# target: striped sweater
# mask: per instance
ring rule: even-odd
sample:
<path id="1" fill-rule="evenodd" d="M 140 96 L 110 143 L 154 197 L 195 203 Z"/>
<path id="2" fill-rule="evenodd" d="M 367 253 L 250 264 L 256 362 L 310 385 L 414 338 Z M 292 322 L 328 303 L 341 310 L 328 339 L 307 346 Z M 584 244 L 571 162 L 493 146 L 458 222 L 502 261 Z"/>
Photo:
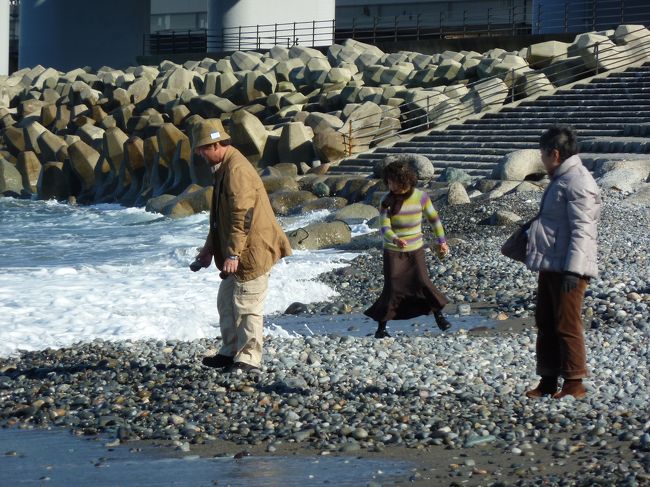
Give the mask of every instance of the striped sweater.
<path id="1" fill-rule="evenodd" d="M 380 214 L 381 222 L 381 233 L 383 237 L 383 245 L 384 249 L 403 252 L 407 252 L 417 250 L 423 246 L 422 220 L 424 214 L 430 223 L 439 243 L 445 242 L 444 230 L 439 217 L 427 193 L 415 188 L 411 196 L 404 201 L 398 214 L 389 217 L 386 209 L 382 209 Z M 404 239 L 407 243 L 406 247 L 400 248 L 392 241 L 396 238 Z"/>

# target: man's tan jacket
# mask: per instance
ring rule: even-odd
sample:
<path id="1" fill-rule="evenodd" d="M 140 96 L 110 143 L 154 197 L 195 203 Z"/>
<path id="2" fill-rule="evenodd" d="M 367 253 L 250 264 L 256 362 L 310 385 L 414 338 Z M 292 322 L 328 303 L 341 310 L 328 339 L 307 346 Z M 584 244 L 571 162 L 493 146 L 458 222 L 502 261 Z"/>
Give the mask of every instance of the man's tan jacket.
<path id="1" fill-rule="evenodd" d="M 222 270 L 226 258 L 236 255 L 239 259 L 239 266 L 235 275 L 239 280 L 246 281 L 254 279 L 268 272 L 279 259 L 292 254 L 288 240 L 276 219 L 261 179 L 252 165 L 238 150 L 231 146 L 227 151 L 224 160 L 219 166 L 214 176 L 214 190 L 210 216 L 210 229 L 205 246 L 213 255 L 217 267 Z"/>

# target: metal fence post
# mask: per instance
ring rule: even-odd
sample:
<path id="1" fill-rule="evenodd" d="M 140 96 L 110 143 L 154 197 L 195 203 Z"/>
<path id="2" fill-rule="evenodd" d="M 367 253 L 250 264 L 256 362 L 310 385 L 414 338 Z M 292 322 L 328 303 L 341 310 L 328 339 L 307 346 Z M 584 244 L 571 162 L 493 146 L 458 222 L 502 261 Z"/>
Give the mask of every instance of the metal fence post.
<path id="1" fill-rule="evenodd" d="M 599 43 L 596 43 L 594 47 L 594 51 L 596 62 L 596 69 L 595 67 L 596 74 L 599 74 Z"/>
<path id="2" fill-rule="evenodd" d="M 352 20 L 352 39 L 356 38 L 355 37 L 356 31 L 356 17 L 353 17 Z"/>
<path id="3" fill-rule="evenodd" d="M 624 11 L 625 9 L 624 4 L 625 4 L 624 0 L 621 0 L 621 9 L 620 18 L 621 16 L 620 24 L 624 24 Z"/>
<path id="4" fill-rule="evenodd" d="M 348 156 L 351 156 L 352 154 L 352 121 L 350 121 L 348 133 Z"/>
<path id="5" fill-rule="evenodd" d="M 430 108 L 430 96 L 427 96 L 427 102 L 426 119 L 427 127 L 428 129 L 428 125 L 430 122 L 429 116 Z"/>
<path id="6" fill-rule="evenodd" d="M 376 34 L 377 20 L 377 16 L 374 16 L 373 19 L 373 44 L 376 43 Z"/>
<path id="7" fill-rule="evenodd" d="M 467 36 L 466 35 L 466 17 L 467 11 L 465 10 L 463 10 L 463 37 Z"/>
<path id="8" fill-rule="evenodd" d="M 512 29 L 512 35 L 515 36 L 516 34 L 515 15 L 515 9 L 514 4 L 511 9 L 511 13 Z"/>
<path id="9" fill-rule="evenodd" d="M 596 6 L 597 0 L 592 0 L 592 30 L 596 30 Z"/>
<path id="10" fill-rule="evenodd" d="M 512 87 L 511 88 L 511 103 L 514 103 L 515 99 L 515 68 L 511 68 L 511 77 L 512 75 L 511 83 Z"/>
<path id="11" fill-rule="evenodd" d="M 238 32 L 238 50 L 241 50 L 242 31 L 242 27 L 240 26 L 239 25 Z"/>
<path id="12" fill-rule="evenodd" d="M 568 31 L 568 1 L 565 1 L 564 8 L 564 32 L 567 33 Z"/>
<path id="13" fill-rule="evenodd" d="M 420 15 L 422 15 L 418 13 L 416 17 L 416 39 L 419 40 L 420 40 Z"/>
<path id="14" fill-rule="evenodd" d="M 444 12 L 440 11 L 439 16 L 439 34 L 440 38 L 443 38 L 443 13 Z"/>
<path id="15" fill-rule="evenodd" d="M 395 16 L 394 21 L 394 41 L 397 41 L 398 36 L 397 32 L 398 26 L 398 16 Z"/>
<path id="16" fill-rule="evenodd" d="M 259 25 L 260 24 L 256 25 L 256 49 L 260 49 L 260 42 L 259 29 Z"/>
<path id="17" fill-rule="evenodd" d="M 315 46 L 315 38 L 316 22 L 314 19 L 312 22 L 312 47 Z"/>
<path id="18" fill-rule="evenodd" d="M 491 8 L 488 8 L 487 11 L 487 33 L 488 37 L 491 36 Z"/>
<path id="19" fill-rule="evenodd" d="M 336 28 L 335 19 L 332 19 L 332 42 L 336 42 Z"/>
<path id="20" fill-rule="evenodd" d="M 275 23 L 274 26 L 274 45 L 277 45 L 277 23 Z"/>

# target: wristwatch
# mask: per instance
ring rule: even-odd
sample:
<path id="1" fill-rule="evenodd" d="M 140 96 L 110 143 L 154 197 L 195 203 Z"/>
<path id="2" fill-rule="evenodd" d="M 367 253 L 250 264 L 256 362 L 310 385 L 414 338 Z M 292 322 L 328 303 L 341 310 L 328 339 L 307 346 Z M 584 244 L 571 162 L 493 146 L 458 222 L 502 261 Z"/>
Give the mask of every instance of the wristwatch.
<path id="1" fill-rule="evenodd" d="M 236 255 L 232 255 L 228 257 L 228 259 L 235 260 L 239 260 L 239 257 Z"/>

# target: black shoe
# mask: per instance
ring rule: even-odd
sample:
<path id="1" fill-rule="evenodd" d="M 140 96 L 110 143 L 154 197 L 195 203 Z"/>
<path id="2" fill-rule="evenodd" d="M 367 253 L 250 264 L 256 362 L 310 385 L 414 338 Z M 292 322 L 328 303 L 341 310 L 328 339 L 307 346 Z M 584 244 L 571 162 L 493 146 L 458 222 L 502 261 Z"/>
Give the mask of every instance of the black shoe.
<path id="1" fill-rule="evenodd" d="M 452 325 L 442 313 L 435 313 L 434 315 L 436 323 L 438 327 L 441 331 L 445 331 L 449 329 Z"/>
<path id="2" fill-rule="evenodd" d="M 221 369 L 227 369 L 233 365 L 233 357 L 225 356 L 226 355 L 216 354 L 218 355 L 205 357 L 202 360 L 202 364 L 208 367 L 216 368 Z"/>
<path id="3" fill-rule="evenodd" d="M 261 374 L 261 370 L 259 367 L 249 364 L 242 362 L 235 362 L 232 366 L 231 372 L 237 373 L 239 370 L 242 373 Z"/>
<path id="4" fill-rule="evenodd" d="M 384 329 L 380 329 L 375 332 L 374 337 L 378 339 L 386 338 L 390 338 L 391 336 L 388 332 L 388 331 Z"/>

